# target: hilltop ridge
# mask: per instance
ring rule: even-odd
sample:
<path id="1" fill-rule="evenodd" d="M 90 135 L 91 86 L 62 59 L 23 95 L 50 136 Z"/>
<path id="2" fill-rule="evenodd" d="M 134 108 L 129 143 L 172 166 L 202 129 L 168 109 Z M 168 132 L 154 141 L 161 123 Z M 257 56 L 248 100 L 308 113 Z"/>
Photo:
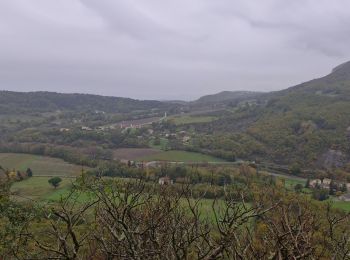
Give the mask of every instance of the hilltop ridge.
<path id="1" fill-rule="evenodd" d="M 267 93 L 258 97 L 256 102 L 252 102 L 243 106 L 229 114 L 225 114 L 217 121 L 201 125 L 199 129 L 205 134 L 213 133 L 212 143 L 207 141 L 202 145 L 202 149 L 212 149 L 216 147 L 223 152 L 233 152 L 238 158 L 258 159 L 271 161 L 281 164 L 288 164 L 297 163 L 317 167 L 330 167 L 344 165 L 350 161 L 350 61 L 337 67 L 329 74 L 321 78 L 312 80 L 280 91 Z M 217 142 L 226 143 L 219 148 Z M 332 158 L 331 162 L 327 158 Z"/>
<path id="2" fill-rule="evenodd" d="M 207 95 L 203 96 L 192 102 L 199 103 L 207 103 L 220 102 L 224 102 L 228 100 L 237 101 L 243 100 L 251 98 L 254 98 L 262 94 L 261 92 L 245 91 L 223 91 L 215 94 Z"/>
<path id="3" fill-rule="evenodd" d="M 54 92 L 45 92 L 41 91 L 35 92 L 24 92 L 4 91 L 0 91 L 0 113 L 25 113 L 29 111 L 34 112 L 52 112 L 57 110 L 74 111 L 90 111 L 99 110 L 107 112 L 128 112 L 136 110 L 159 109 L 169 109 L 172 105 L 160 101 L 152 100 L 139 100 L 128 98 L 103 96 L 88 94 L 79 94 L 75 93 L 71 94 L 58 93 Z"/>

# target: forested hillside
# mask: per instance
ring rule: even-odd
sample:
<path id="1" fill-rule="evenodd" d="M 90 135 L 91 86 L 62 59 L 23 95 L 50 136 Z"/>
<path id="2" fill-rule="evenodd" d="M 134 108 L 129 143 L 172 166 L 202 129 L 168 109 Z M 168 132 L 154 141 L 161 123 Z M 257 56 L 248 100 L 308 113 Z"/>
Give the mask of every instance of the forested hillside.
<path id="1" fill-rule="evenodd" d="M 25 93 L 5 91 L 0 91 L 0 113 L 2 114 L 19 112 L 17 113 L 30 112 L 52 112 L 58 110 L 83 111 L 91 111 L 98 110 L 111 113 L 122 112 L 127 112 L 139 110 L 164 109 L 175 106 L 173 105 L 157 101 L 150 100 L 144 101 L 127 98 L 101 96 L 84 94 L 67 94 L 48 92 L 33 92 Z"/>
<path id="2" fill-rule="evenodd" d="M 238 157 L 267 159 L 278 163 L 287 164 L 295 162 L 325 167 L 340 166 L 345 164 L 348 160 L 349 155 L 350 115 L 350 62 L 340 65 L 330 74 L 322 78 L 313 80 L 288 89 L 263 95 L 254 103 L 246 103 L 240 106 L 229 115 L 223 116 L 220 120 L 198 126 L 198 131 L 202 131 L 205 137 L 197 139 L 198 145 L 206 149 L 224 150 L 232 152 Z"/>
<path id="3" fill-rule="evenodd" d="M 256 98 L 262 95 L 264 93 L 259 92 L 241 91 L 222 91 L 222 92 L 215 94 L 203 96 L 201 97 L 197 100 L 192 103 L 201 104 L 217 103 L 224 102 L 243 101 Z"/>

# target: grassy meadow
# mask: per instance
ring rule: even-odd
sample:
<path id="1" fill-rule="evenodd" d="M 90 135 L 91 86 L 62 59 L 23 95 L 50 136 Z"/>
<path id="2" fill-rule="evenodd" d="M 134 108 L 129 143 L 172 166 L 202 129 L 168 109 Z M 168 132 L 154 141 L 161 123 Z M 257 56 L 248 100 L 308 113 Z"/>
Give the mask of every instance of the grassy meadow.
<path id="1" fill-rule="evenodd" d="M 305 180 L 294 178 L 288 177 L 290 178 L 283 178 L 285 181 L 285 187 L 289 190 L 294 190 L 294 188 L 297 184 L 301 184 L 304 188 L 305 187 L 306 181 L 307 180 Z"/>
<path id="2" fill-rule="evenodd" d="M 154 139 L 150 141 L 149 146 L 154 149 L 165 150 L 166 150 L 169 142 L 170 141 L 166 138 L 160 138 L 160 143 L 159 145 L 155 145 L 154 143 Z"/>
<path id="3" fill-rule="evenodd" d="M 140 157 L 149 156 L 161 152 L 161 150 L 153 148 L 118 148 L 113 151 L 113 157 L 114 159 L 127 160 L 134 160 Z"/>
<path id="4" fill-rule="evenodd" d="M 37 155 L 23 154 L 4 153 L 0 153 L 0 164 L 3 168 L 11 170 L 13 169 L 17 170 L 24 171 L 28 168 L 31 168 L 34 176 L 78 176 L 81 172 L 81 166 L 70 164 L 60 159 L 42 156 Z"/>
<path id="5" fill-rule="evenodd" d="M 332 204 L 334 208 L 341 209 L 347 212 L 350 212 L 350 202 L 346 201 L 333 201 Z"/>
<path id="6" fill-rule="evenodd" d="M 70 190 L 72 183 L 76 180 L 73 178 L 62 178 L 62 182 L 60 184 L 56 189 L 49 184 L 48 181 L 51 177 L 32 177 L 19 182 L 14 182 L 11 188 L 12 197 L 16 200 L 19 201 L 33 200 L 37 201 L 48 200 L 56 200 L 60 199 L 60 196 L 65 194 Z"/>

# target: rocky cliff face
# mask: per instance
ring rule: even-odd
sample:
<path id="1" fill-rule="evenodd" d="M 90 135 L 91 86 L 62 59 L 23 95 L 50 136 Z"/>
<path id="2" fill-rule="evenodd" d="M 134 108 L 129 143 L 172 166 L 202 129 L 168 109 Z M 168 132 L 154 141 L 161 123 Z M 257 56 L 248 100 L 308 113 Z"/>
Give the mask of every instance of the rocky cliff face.
<path id="1" fill-rule="evenodd" d="M 319 163 L 322 168 L 324 168 L 328 169 L 342 167 L 347 161 L 347 157 L 342 151 L 338 150 L 329 149 L 326 153 L 323 154 L 319 160 Z"/>

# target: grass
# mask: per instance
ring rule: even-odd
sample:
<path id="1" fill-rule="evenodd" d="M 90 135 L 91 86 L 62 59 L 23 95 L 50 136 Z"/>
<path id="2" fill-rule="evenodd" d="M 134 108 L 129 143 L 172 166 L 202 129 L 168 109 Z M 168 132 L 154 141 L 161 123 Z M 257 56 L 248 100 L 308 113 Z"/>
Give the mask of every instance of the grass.
<path id="1" fill-rule="evenodd" d="M 304 187 L 305 187 L 306 181 L 301 180 L 297 179 L 289 178 L 284 178 L 285 182 L 285 187 L 289 190 L 294 190 L 295 185 L 300 184 Z"/>
<path id="2" fill-rule="evenodd" d="M 70 164 L 60 159 L 42 156 L 26 154 L 2 153 L 0 153 L 0 164 L 3 168 L 19 170 L 24 172 L 27 168 L 31 168 L 34 176 L 78 176 L 81 172 L 81 167 L 77 165 Z"/>
<path id="3" fill-rule="evenodd" d="M 214 200 L 212 199 L 203 199 L 199 204 L 199 210 L 202 219 L 207 219 L 214 223 L 215 219 L 215 215 L 213 209 L 213 204 Z M 215 209 L 218 210 L 222 207 L 224 206 L 224 202 L 222 199 L 218 199 L 215 205 Z M 219 213 L 218 211 L 217 213 Z"/>
<path id="4" fill-rule="evenodd" d="M 198 123 L 205 123 L 213 121 L 218 118 L 211 116 L 194 116 L 187 115 L 183 116 L 177 116 L 170 119 L 177 125 L 191 124 Z"/>
<path id="5" fill-rule="evenodd" d="M 184 151 L 179 151 L 173 150 L 175 151 L 167 151 L 152 155 L 139 158 L 138 159 L 138 160 L 143 161 L 165 161 L 184 162 L 224 162 L 224 160 L 222 159 L 207 155 L 199 153 L 190 152 Z"/>
<path id="6" fill-rule="evenodd" d="M 113 150 L 113 158 L 123 160 L 134 160 L 140 157 L 142 157 L 154 154 L 161 152 L 161 150 L 160 149 L 148 148 L 120 148 Z"/>
<path id="7" fill-rule="evenodd" d="M 159 145 L 155 145 L 154 143 L 154 139 L 150 140 L 149 145 L 152 148 L 162 150 L 166 150 L 168 146 L 168 142 L 169 143 L 168 139 L 164 138 L 160 138 L 160 143 Z"/>
<path id="8" fill-rule="evenodd" d="M 332 205 L 333 205 L 334 208 L 341 209 L 347 212 L 350 212 L 350 202 L 344 201 L 333 201 Z"/>
<path id="9" fill-rule="evenodd" d="M 39 201 L 46 200 L 59 200 L 60 196 L 68 192 L 75 178 L 62 178 L 62 182 L 60 184 L 56 189 L 51 186 L 48 181 L 51 177 L 32 177 L 19 182 L 14 183 L 11 188 L 11 192 L 15 200 L 26 201 L 27 199 Z"/>

